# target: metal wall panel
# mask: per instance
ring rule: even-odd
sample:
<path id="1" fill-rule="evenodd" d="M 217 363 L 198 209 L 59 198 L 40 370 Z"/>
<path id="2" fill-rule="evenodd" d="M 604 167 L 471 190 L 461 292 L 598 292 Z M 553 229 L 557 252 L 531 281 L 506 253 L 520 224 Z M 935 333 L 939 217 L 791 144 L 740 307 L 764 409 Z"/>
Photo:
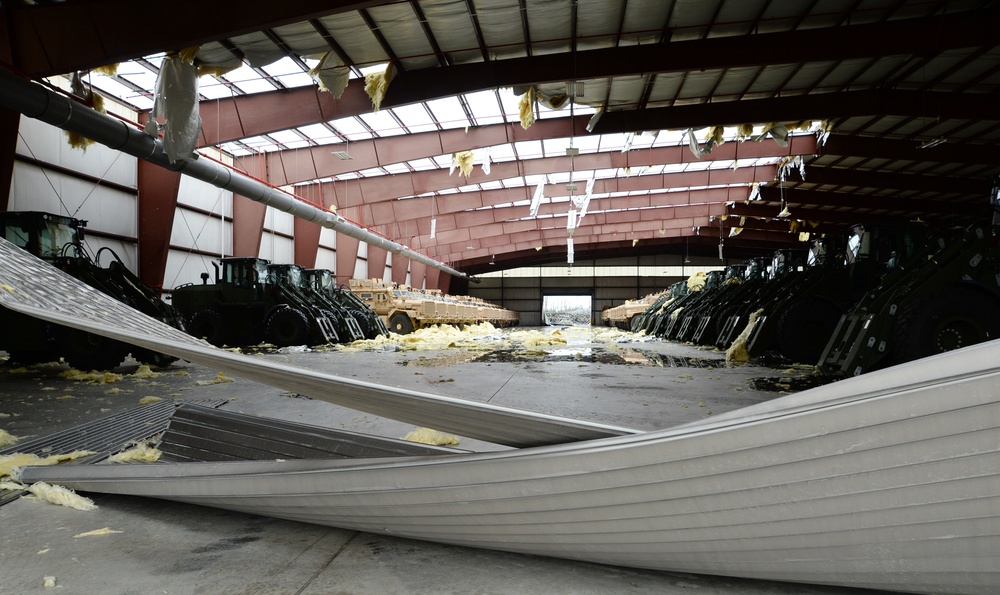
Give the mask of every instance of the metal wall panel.
<path id="1" fill-rule="evenodd" d="M 215 275 L 214 268 L 211 263 L 213 258 L 208 256 L 172 249 L 168 253 L 163 285 L 165 289 L 172 289 L 181 285 L 190 283 L 195 284 L 201 284 L 200 274 L 204 272 L 209 274 L 210 281 L 214 281 Z"/>
<path id="2" fill-rule="evenodd" d="M 336 252 L 325 247 L 322 245 L 317 249 L 316 268 L 326 269 L 334 271 L 336 267 Z"/>
<path id="3" fill-rule="evenodd" d="M 262 235 L 259 257 L 266 259 L 274 263 L 285 264 L 294 263 L 294 240 L 286 237 L 270 233 L 266 229 Z"/>
<path id="4" fill-rule="evenodd" d="M 177 202 L 229 218 L 233 216 L 233 195 L 231 191 L 222 189 L 189 176 L 181 176 Z"/>
<path id="5" fill-rule="evenodd" d="M 90 221 L 90 228 L 100 231 L 135 238 L 137 231 L 137 216 L 135 195 L 115 189 L 97 185 L 93 182 L 50 170 L 44 170 L 37 166 L 20 162 L 14 162 L 9 210 L 25 210 L 42 211 L 71 216 Z"/>
<path id="6" fill-rule="evenodd" d="M 180 208 L 176 210 L 171 233 L 171 245 L 180 248 L 188 248 L 222 256 L 232 255 L 232 223 L 201 213 Z"/>
<path id="7" fill-rule="evenodd" d="M 20 155 L 76 171 L 113 183 L 134 188 L 137 186 L 137 158 L 128 155 L 99 144 L 93 144 L 85 150 L 75 149 L 69 145 L 66 134 L 60 129 L 31 118 L 22 117 L 16 151 Z"/>

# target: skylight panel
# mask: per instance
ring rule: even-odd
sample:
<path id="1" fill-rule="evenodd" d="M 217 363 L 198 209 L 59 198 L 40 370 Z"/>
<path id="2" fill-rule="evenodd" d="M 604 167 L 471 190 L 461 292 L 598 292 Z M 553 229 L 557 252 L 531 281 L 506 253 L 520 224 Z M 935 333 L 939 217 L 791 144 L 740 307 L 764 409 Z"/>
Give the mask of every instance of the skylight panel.
<path id="1" fill-rule="evenodd" d="M 410 170 L 405 163 L 396 163 L 392 164 L 384 165 L 384 168 L 388 173 L 393 174 L 405 174 L 410 172 Z"/>
<path id="2" fill-rule="evenodd" d="M 505 144 L 497 145 L 491 147 L 491 160 L 494 162 L 514 161 L 514 155 L 513 146 L 506 142 Z"/>
<path id="3" fill-rule="evenodd" d="M 521 141 L 513 144 L 519 158 L 522 159 L 538 158 L 542 156 L 541 141 Z"/>
<path id="4" fill-rule="evenodd" d="M 438 165 L 432 159 L 428 158 L 424 158 L 415 160 L 409 162 L 410 166 L 419 171 L 425 171 L 429 170 L 438 169 Z"/>
<path id="5" fill-rule="evenodd" d="M 330 124 L 336 129 L 353 141 L 358 140 L 366 140 L 372 138 L 372 134 L 362 122 L 352 117 L 332 120 Z"/>
<path id="6" fill-rule="evenodd" d="M 429 113 L 423 106 L 423 104 L 411 104 L 392 108 L 392 111 L 401 122 L 413 132 L 416 133 L 437 130 L 437 126 Z"/>
<path id="7" fill-rule="evenodd" d="M 436 121 L 445 129 L 463 128 L 469 124 L 468 119 L 465 117 L 463 108 L 457 98 L 453 97 L 449 97 L 432 100 L 425 103 L 434 115 Z"/>
<path id="8" fill-rule="evenodd" d="M 329 144 L 336 143 L 341 141 L 332 131 L 322 124 L 312 124 L 305 126 L 301 126 L 296 129 L 319 144 Z"/>
<path id="9" fill-rule="evenodd" d="M 279 142 L 284 144 L 303 140 L 302 138 L 291 130 L 279 130 L 281 131 L 276 131 L 269 134 L 272 138 Z"/>
<path id="10" fill-rule="evenodd" d="M 360 117 L 377 136 L 395 136 L 405 134 L 406 132 L 391 115 L 388 111 L 380 111 L 378 112 L 361 114 Z"/>
<path id="11" fill-rule="evenodd" d="M 234 95 L 234 91 L 231 87 L 220 82 L 212 77 L 204 76 L 199 78 L 199 93 L 209 99 L 228 99 Z"/>
<path id="12" fill-rule="evenodd" d="M 475 120 L 478 125 L 484 125 L 504 123 L 506 121 L 501 107 L 497 101 L 494 91 L 490 90 L 466 94 L 463 96 Z"/>

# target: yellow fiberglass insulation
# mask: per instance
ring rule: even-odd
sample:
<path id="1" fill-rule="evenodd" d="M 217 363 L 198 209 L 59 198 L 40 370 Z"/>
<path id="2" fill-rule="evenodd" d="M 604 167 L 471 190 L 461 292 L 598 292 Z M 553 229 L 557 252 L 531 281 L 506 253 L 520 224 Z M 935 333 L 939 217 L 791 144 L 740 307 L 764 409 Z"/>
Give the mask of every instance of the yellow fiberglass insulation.
<path id="1" fill-rule="evenodd" d="M 532 330 L 533 331 L 515 331 L 510 334 L 510 338 L 514 341 L 519 341 L 526 347 L 536 347 L 550 345 L 563 345 L 567 343 L 561 332 L 557 330 L 547 334 Z"/>
<path id="2" fill-rule="evenodd" d="M 14 444 L 19 438 L 13 435 L 2 429 L 0 429 L 0 448 L 8 446 Z"/>
<path id="3" fill-rule="evenodd" d="M 687 288 L 689 291 L 698 292 L 703 290 L 707 281 L 707 275 L 705 272 L 699 271 L 690 276 L 687 281 Z"/>
<path id="4" fill-rule="evenodd" d="M 684 309 L 684 307 L 680 307 L 671 312 L 670 317 L 673 321 L 674 320 L 678 319 L 681 313 Z"/>
<path id="5" fill-rule="evenodd" d="M 532 126 L 535 120 L 534 110 L 535 98 L 535 94 L 534 87 L 529 87 L 528 91 L 521 96 L 519 102 L 519 115 L 522 128 L 526 130 Z"/>
<path id="6" fill-rule="evenodd" d="M 390 62 L 383 72 L 370 73 L 365 75 L 365 91 L 371 99 L 373 104 L 373 111 L 379 111 L 383 100 L 387 91 L 388 86 L 394 76 L 394 67 Z"/>
<path id="7" fill-rule="evenodd" d="M 458 169 L 463 176 L 467 179 L 471 175 L 474 164 L 474 153 L 470 150 L 457 152 L 452 154 L 453 163 L 453 167 Z"/>
<path id="8" fill-rule="evenodd" d="M 455 445 L 459 444 L 459 440 L 456 436 L 440 432 L 429 428 L 421 427 L 413 430 L 404 436 L 403 439 L 412 442 L 426 444 L 443 446 L 448 445 Z"/>
<path id="9" fill-rule="evenodd" d="M 108 384 L 122 379 L 122 375 L 110 372 L 93 370 L 89 372 L 74 369 L 70 369 L 59 373 L 60 377 L 71 380 L 94 382 L 100 384 Z"/>
<path id="10" fill-rule="evenodd" d="M 333 96 L 339 99 L 345 90 L 349 82 L 350 68 L 340 63 L 337 55 L 333 52 L 327 52 L 320 60 L 316 67 L 312 68 L 308 73 L 318 85 L 320 90 L 331 93 Z"/>
<path id="11" fill-rule="evenodd" d="M 98 509 L 92 500 L 77 494 L 73 491 L 58 485 L 53 485 L 43 482 L 37 482 L 26 489 L 40 499 L 51 503 L 84 511 L 88 511 Z"/>
<path id="12" fill-rule="evenodd" d="M 64 454 L 52 455 L 42 458 L 33 454 L 19 453 L 15 453 L 8 455 L 0 455 L 0 478 L 10 476 L 14 467 L 31 466 L 41 466 L 54 465 L 63 461 L 76 459 L 82 457 L 91 455 L 96 453 L 89 451 L 72 451 L 74 452 Z"/>
<path id="13" fill-rule="evenodd" d="M 747 344 L 751 333 L 759 316 L 763 313 L 763 309 L 759 309 L 751 314 L 748 320 L 747 325 L 727 350 L 726 355 L 726 363 L 744 363 L 749 361 L 749 353 L 747 349 Z"/>
<path id="14" fill-rule="evenodd" d="M 453 348 L 490 349 L 481 339 L 493 335 L 498 335 L 498 330 L 489 321 L 474 325 L 467 325 L 462 329 L 446 324 L 426 326 L 406 335 L 392 334 L 388 336 L 379 336 L 374 339 L 356 341 L 347 346 L 338 346 L 338 350 L 346 351 L 379 350 L 393 344 L 403 350 L 435 350 Z"/>
<path id="15" fill-rule="evenodd" d="M 139 400 L 139 405 L 148 405 L 153 404 L 164 400 L 160 397 L 154 396 L 145 396 Z"/>
<path id="16" fill-rule="evenodd" d="M 111 456 L 107 460 L 111 463 L 140 462 L 155 462 L 159 460 L 162 452 L 144 442 L 139 442 L 132 448 Z"/>
<path id="17" fill-rule="evenodd" d="M 229 382 L 233 382 L 235 379 L 226 376 L 224 372 L 219 372 L 213 379 L 206 381 L 197 381 L 193 384 L 196 386 L 204 386 L 217 384 Z"/>
<path id="18" fill-rule="evenodd" d="M 145 364 L 141 364 L 133 374 L 129 375 L 134 378 L 155 378 L 161 376 L 162 374 L 158 372 L 152 371 L 149 365 Z"/>

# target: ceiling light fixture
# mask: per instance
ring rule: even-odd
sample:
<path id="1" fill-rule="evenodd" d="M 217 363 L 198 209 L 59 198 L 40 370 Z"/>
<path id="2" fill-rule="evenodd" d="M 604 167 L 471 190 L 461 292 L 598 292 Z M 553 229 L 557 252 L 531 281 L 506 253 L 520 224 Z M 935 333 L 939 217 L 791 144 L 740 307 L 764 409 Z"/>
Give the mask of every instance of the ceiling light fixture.
<path id="1" fill-rule="evenodd" d="M 341 160 L 353 160 L 353 156 L 349 155 L 349 140 L 345 138 L 345 150 L 332 152 L 330 153 Z"/>
<path id="2" fill-rule="evenodd" d="M 920 149 L 927 149 L 935 147 L 947 142 L 945 138 L 934 138 L 936 139 L 931 139 L 924 142 L 917 147 Z"/>

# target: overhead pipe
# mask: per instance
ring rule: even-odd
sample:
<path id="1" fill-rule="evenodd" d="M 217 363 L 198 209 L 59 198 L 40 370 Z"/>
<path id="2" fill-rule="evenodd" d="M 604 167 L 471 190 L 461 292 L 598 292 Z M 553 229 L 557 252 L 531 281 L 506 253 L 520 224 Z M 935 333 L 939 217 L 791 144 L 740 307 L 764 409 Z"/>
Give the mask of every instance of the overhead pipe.
<path id="1" fill-rule="evenodd" d="M 161 141 L 113 117 L 101 113 L 0 67 L 0 106 L 93 140 L 108 147 L 205 182 L 330 229 L 406 258 L 417 261 L 457 277 L 465 278 L 469 275 L 354 223 L 341 216 L 301 200 L 224 165 L 208 159 L 195 158 L 171 163 L 164 152 Z"/>

